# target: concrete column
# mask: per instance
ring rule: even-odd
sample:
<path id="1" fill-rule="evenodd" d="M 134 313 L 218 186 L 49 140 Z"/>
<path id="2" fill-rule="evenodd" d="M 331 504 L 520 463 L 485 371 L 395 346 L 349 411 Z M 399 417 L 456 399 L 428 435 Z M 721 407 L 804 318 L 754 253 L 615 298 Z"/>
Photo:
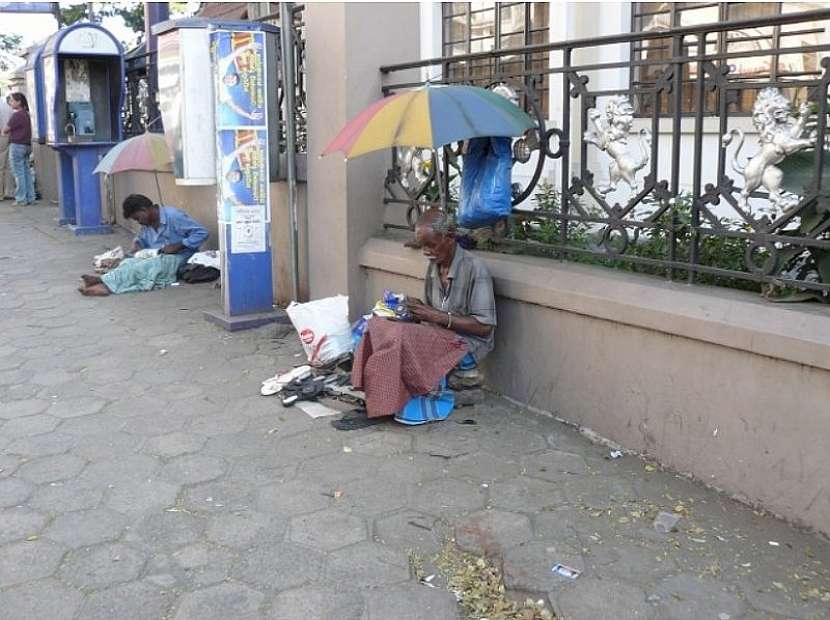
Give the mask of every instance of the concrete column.
<path id="1" fill-rule="evenodd" d="M 361 247 L 371 236 L 382 228 L 384 179 L 390 160 L 389 150 L 365 155 L 346 163 L 338 154 L 319 160 L 318 155 L 343 126 L 367 106 L 381 97 L 381 65 L 417 59 L 419 55 L 419 5 L 412 3 L 307 3 L 305 12 L 307 44 L 308 148 L 308 204 L 309 286 L 311 299 L 342 293 L 349 295 L 352 316 L 364 311 L 365 276 L 361 272 L 358 258 Z"/>

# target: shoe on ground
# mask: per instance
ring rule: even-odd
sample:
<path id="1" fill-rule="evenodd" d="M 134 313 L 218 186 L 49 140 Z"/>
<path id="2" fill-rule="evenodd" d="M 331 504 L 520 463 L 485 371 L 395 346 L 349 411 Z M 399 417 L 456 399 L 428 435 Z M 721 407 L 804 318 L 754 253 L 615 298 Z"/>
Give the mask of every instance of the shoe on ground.
<path id="1" fill-rule="evenodd" d="M 484 394 L 483 390 L 479 388 L 469 389 L 456 391 L 454 394 L 456 407 L 462 407 L 478 405 L 484 402 Z"/>
<path id="2" fill-rule="evenodd" d="M 476 388 L 480 388 L 482 384 L 482 375 L 478 369 L 473 369 L 471 370 L 455 370 L 451 372 L 448 378 L 448 384 L 451 389 L 456 390 L 462 390 Z"/>

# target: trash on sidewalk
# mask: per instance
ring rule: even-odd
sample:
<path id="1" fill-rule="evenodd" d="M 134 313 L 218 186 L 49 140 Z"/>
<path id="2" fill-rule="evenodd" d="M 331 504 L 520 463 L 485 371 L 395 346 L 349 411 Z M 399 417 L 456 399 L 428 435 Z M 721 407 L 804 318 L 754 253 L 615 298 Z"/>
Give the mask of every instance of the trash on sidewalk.
<path id="1" fill-rule="evenodd" d="M 611 450 L 609 454 L 610 459 L 614 459 L 613 460 L 621 458 L 623 456 L 623 452 L 620 450 Z"/>
<path id="2" fill-rule="evenodd" d="M 264 397 L 279 393 L 287 385 L 296 380 L 304 378 L 311 375 L 311 367 L 307 365 L 303 365 L 294 368 L 290 371 L 284 373 L 280 373 L 262 382 L 261 393 Z"/>
<path id="3" fill-rule="evenodd" d="M 653 525 L 654 529 L 659 533 L 664 534 L 670 533 L 677 525 L 681 518 L 680 515 L 661 511 L 654 520 Z"/>
<path id="4" fill-rule="evenodd" d="M 121 245 L 93 257 L 93 266 L 97 274 L 98 273 L 104 273 L 118 266 L 125 255 Z"/>
<path id="5" fill-rule="evenodd" d="M 581 575 L 581 571 L 572 567 L 563 564 L 557 563 L 551 568 L 552 572 L 564 577 L 571 579 L 577 579 Z"/>
<path id="6" fill-rule="evenodd" d="M 285 309 L 298 334 L 310 365 L 318 366 L 333 361 L 344 354 L 352 351 L 351 325 L 348 318 L 348 296 L 339 295 L 303 303 L 293 302 Z"/>
<path id="7" fill-rule="evenodd" d="M 296 404 L 296 407 L 303 411 L 312 418 L 328 417 L 338 415 L 342 412 L 341 411 L 328 407 L 318 402 L 312 401 L 301 401 Z"/>

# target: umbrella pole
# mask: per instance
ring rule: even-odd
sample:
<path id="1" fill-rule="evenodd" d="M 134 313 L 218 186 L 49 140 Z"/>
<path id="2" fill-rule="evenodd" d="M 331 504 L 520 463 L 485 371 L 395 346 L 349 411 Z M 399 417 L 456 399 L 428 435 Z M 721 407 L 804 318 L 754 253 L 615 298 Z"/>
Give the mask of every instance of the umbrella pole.
<path id="1" fill-rule="evenodd" d="M 447 206 L 446 194 L 443 180 L 441 170 L 437 149 L 433 149 L 435 160 L 435 166 L 436 179 L 439 188 L 440 204 L 440 210 L 446 212 Z"/>
<path id="2" fill-rule="evenodd" d="M 154 171 L 154 175 L 159 197 L 159 204 L 163 206 L 163 199 L 159 181 L 158 177 L 158 173 L 155 169 Z"/>

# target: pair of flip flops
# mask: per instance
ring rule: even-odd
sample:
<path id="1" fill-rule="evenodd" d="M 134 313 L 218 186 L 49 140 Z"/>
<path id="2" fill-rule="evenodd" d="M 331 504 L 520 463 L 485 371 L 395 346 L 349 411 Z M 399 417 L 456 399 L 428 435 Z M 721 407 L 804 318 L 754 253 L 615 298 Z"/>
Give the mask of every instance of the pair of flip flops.
<path id="1" fill-rule="evenodd" d="M 303 365 L 297 367 L 286 373 L 276 375 L 262 382 L 261 393 L 264 396 L 271 396 L 279 393 L 288 385 L 298 380 L 301 380 L 311 376 L 312 372 L 311 367 L 307 365 Z"/>
<path id="2" fill-rule="evenodd" d="M 325 375 L 314 377 L 309 375 L 304 378 L 296 380 L 284 386 L 281 391 L 281 401 L 284 406 L 288 407 L 301 400 L 314 400 L 326 392 Z"/>

